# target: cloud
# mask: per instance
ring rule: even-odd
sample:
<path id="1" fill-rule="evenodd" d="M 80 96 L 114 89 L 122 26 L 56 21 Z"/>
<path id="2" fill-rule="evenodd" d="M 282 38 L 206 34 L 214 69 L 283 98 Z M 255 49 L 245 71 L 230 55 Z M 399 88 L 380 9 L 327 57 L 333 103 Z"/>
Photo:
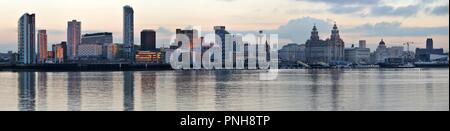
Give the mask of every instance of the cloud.
<path id="1" fill-rule="evenodd" d="M 164 27 L 159 27 L 156 31 L 157 39 L 156 41 L 157 45 L 155 46 L 160 47 L 168 47 L 171 43 L 170 44 L 172 36 L 176 33 L 170 31 L 170 30 Z"/>
<path id="2" fill-rule="evenodd" d="M 289 39 L 297 43 L 303 43 L 308 39 L 309 39 L 311 31 L 314 25 L 317 25 L 319 31 L 322 32 L 326 32 L 330 31 L 332 26 L 332 22 L 328 20 L 324 20 L 310 17 L 304 17 L 302 18 L 290 20 L 287 24 L 281 25 L 276 31 L 272 31 L 278 33 L 280 38 L 285 39 Z"/>
<path id="3" fill-rule="evenodd" d="M 433 27 L 403 27 L 401 22 L 380 22 L 375 24 L 366 24 L 358 25 L 350 27 L 340 27 L 341 33 L 344 34 L 360 34 L 367 37 L 411 37 L 426 37 L 436 35 L 449 35 L 449 26 Z M 315 23 L 317 25 L 321 38 L 325 39 L 329 37 L 332 28 L 333 22 L 330 20 L 321 19 L 310 17 L 301 17 L 303 18 L 294 19 L 274 30 L 267 31 L 265 32 L 272 33 L 278 33 L 281 40 L 282 39 L 288 39 L 296 43 L 304 43 L 308 38 L 309 40 L 311 30 Z"/>
<path id="4" fill-rule="evenodd" d="M 416 15 L 419 11 L 420 7 L 417 5 L 409 5 L 411 6 L 399 7 L 395 8 L 390 6 L 375 6 L 371 8 L 371 10 L 370 15 L 375 16 L 403 16 L 407 17 Z"/>
<path id="5" fill-rule="evenodd" d="M 359 12 L 364 10 L 365 8 L 361 6 L 335 6 L 327 10 L 330 12 L 337 14 L 350 14 Z"/>
<path id="6" fill-rule="evenodd" d="M 294 1 L 299 1 L 316 2 L 327 3 L 331 4 L 340 5 L 357 5 L 355 4 L 361 5 L 376 4 L 380 3 L 381 0 L 296 0 Z"/>
<path id="7" fill-rule="evenodd" d="M 449 33 L 449 28 L 448 26 L 438 27 L 402 27 L 400 22 L 379 22 L 381 23 L 371 24 L 366 24 L 345 29 L 344 28 L 342 32 L 350 32 L 363 34 L 365 36 L 381 36 L 379 37 L 387 36 L 391 37 L 392 36 L 420 36 L 441 35 L 448 35 Z"/>
<path id="8" fill-rule="evenodd" d="M 409 5 L 401 6 L 399 7 L 391 4 L 385 1 L 379 0 L 294 0 L 299 2 L 322 3 L 327 4 L 329 7 L 325 10 L 331 13 L 338 14 L 353 14 L 361 16 L 369 16 L 376 17 L 380 16 L 399 17 L 409 17 L 414 16 L 421 12 L 425 12 L 426 14 L 439 15 L 448 15 L 448 5 L 439 6 L 432 8 L 426 8 L 434 4 L 441 4 L 439 3 L 435 3 L 441 0 L 419 0 Z"/>
<path id="9" fill-rule="evenodd" d="M 449 6 L 448 4 L 443 6 L 438 6 L 432 9 L 430 13 L 434 15 L 448 15 L 449 13 Z"/>
<path id="10" fill-rule="evenodd" d="M 229 2 L 233 2 L 237 0 L 216 0 L 218 1 Z"/>

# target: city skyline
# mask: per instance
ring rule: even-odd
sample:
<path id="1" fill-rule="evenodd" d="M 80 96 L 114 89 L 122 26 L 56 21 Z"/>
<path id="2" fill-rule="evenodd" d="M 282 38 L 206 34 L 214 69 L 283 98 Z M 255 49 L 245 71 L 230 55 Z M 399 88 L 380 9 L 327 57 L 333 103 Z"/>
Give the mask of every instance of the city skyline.
<path id="1" fill-rule="evenodd" d="M 17 51 L 17 26 L 17 17 L 27 12 L 36 14 L 36 30 L 47 29 L 49 45 L 66 41 L 66 22 L 76 18 L 83 23 L 82 34 L 98 32 L 113 32 L 115 43 L 123 43 L 122 28 L 122 8 L 126 5 L 132 6 L 135 11 L 135 18 L 134 43 L 139 45 L 140 41 L 138 33 L 144 29 L 153 29 L 157 31 L 157 48 L 163 45 L 168 46 L 168 40 L 175 33 L 175 29 L 193 26 L 201 26 L 204 32 L 212 32 L 213 26 L 220 25 L 226 26 L 230 32 L 254 32 L 261 30 L 270 33 L 278 33 L 281 39 L 280 43 L 285 44 L 293 42 L 302 44 L 306 42 L 313 24 L 317 24 L 322 38 L 327 38 L 330 34 L 329 29 L 335 21 L 341 28 L 341 37 L 347 42 L 346 46 L 357 43 L 361 39 L 367 40 L 368 47 L 374 47 L 382 38 L 389 44 L 400 44 L 410 41 L 415 42 L 417 47 L 425 47 L 425 40 L 429 37 L 434 38 L 437 47 L 441 47 L 448 51 L 448 1 L 439 0 L 429 1 L 415 1 L 405 0 L 399 2 L 384 0 L 344 2 L 340 4 L 325 0 L 312 1 L 308 0 L 269 0 L 262 3 L 254 0 L 216 0 L 212 1 L 198 0 L 176 1 L 172 0 L 164 1 L 113 1 L 106 3 L 102 0 L 96 1 L 51 1 L 46 0 L 36 1 L 27 1 L 20 0 L 12 2 L 0 2 L 5 8 L 0 9 L 1 13 L 5 15 L 5 20 L 0 22 L 0 52 L 5 52 L 10 50 Z M 196 7 L 191 10 L 184 10 L 190 7 Z M 182 15 L 176 10 L 183 10 Z M 44 3 L 52 3 L 51 7 Z M 203 15 L 189 15 L 199 13 Z M 207 4 L 211 6 L 200 6 Z M 219 10 L 210 10 L 215 8 Z"/>

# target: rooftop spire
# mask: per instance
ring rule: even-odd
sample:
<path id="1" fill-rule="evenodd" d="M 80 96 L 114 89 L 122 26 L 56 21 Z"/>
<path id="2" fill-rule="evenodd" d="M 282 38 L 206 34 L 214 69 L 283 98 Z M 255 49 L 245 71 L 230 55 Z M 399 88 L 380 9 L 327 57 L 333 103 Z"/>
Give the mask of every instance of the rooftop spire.
<path id="1" fill-rule="evenodd" d="M 315 23 L 311 32 L 311 38 L 309 39 L 314 40 L 319 40 L 319 36 L 318 31 L 316 25 Z"/>

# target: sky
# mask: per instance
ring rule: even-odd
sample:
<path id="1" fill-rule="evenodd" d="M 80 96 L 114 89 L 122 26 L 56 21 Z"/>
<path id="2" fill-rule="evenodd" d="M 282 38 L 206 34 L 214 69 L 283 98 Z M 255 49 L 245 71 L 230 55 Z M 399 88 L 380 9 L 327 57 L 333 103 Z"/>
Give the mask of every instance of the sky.
<path id="1" fill-rule="evenodd" d="M 397 46 L 407 42 L 414 42 L 415 44 L 412 48 L 425 46 L 426 38 L 433 38 L 435 42 L 435 47 L 443 48 L 448 52 L 449 44 L 449 2 L 445 0 L 0 0 L 0 18 L 0 52 L 17 51 L 17 21 L 23 13 L 36 13 L 36 29 L 46 29 L 48 33 L 49 45 L 58 43 L 66 40 L 67 21 L 74 19 L 82 21 L 82 33 L 105 32 L 114 32 L 114 43 L 122 43 L 122 32 L 123 14 L 122 9 L 125 4 L 133 7 L 135 12 L 135 45 L 140 43 L 139 32 L 144 29 L 153 29 L 157 31 L 157 47 L 168 46 L 172 35 L 177 28 L 201 27 L 203 32 L 212 32 L 213 26 L 220 25 L 226 26 L 228 31 L 238 33 L 255 32 L 259 30 L 279 34 L 280 44 L 293 43 L 303 44 L 310 36 L 310 31 L 315 23 L 318 27 L 321 38 L 325 39 L 329 37 L 333 23 L 336 22 L 341 31 L 341 35 L 348 48 L 352 44 L 357 45 L 358 40 L 367 40 L 368 46 L 374 48 L 382 38 L 388 45 Z"/>

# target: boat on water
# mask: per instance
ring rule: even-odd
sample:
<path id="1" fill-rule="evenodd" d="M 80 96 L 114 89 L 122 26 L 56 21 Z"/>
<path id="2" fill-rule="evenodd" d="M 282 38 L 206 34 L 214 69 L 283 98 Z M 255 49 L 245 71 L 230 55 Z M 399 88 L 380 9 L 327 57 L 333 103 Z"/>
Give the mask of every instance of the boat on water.
<path id="1" fill-rule="evenodd" d="M 449 68 L 449 66 L 448 61 L 441 61 L 443 62 L 437 61 L 433 61 L 435 62 L 415 62 L 414 65 L 419 68 Z"/>

